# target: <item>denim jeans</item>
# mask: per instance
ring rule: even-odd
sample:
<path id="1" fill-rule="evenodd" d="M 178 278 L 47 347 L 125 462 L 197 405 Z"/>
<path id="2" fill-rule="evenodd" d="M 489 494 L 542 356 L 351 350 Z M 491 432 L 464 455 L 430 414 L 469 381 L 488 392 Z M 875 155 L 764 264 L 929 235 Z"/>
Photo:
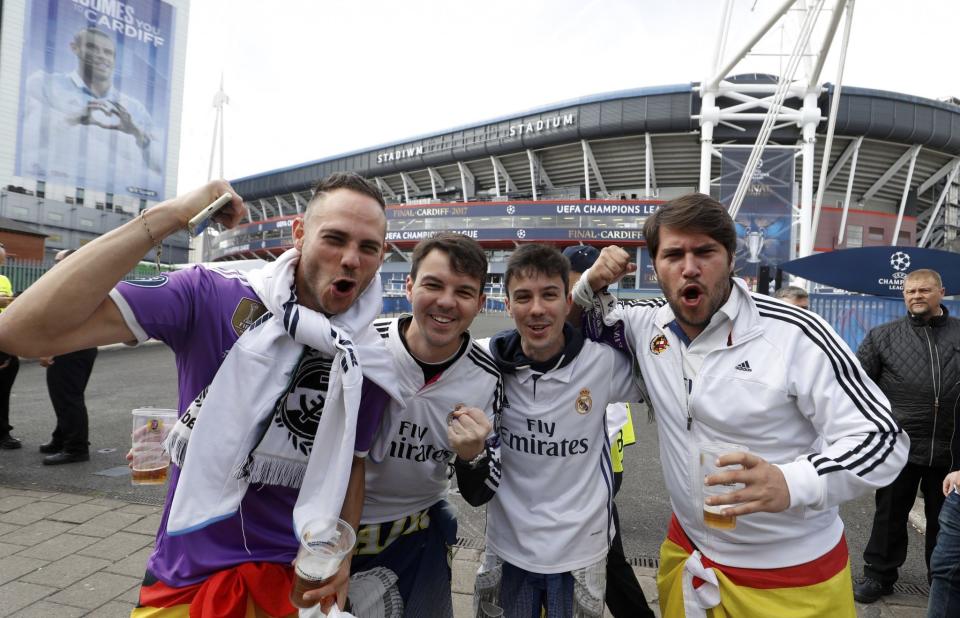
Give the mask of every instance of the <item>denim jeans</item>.
<path id="1" fill-rule="evenodd" d="M 928 606 L 928 618 L 946 618 L 960 616 L 960 495 L 954 490 L 945 500 L 939 518 L 940 527 L 936 546 L 931 557 L 930 568 L 932 578 Z"/>

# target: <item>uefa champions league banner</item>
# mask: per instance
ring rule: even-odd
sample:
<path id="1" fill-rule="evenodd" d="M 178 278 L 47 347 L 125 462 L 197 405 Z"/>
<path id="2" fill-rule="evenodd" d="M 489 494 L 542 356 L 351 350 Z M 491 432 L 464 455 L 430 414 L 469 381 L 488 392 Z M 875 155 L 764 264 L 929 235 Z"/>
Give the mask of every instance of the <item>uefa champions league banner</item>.
<path id="1" fill-rule="evenodd" d="M 793 188 L 795 176 L 794 153 L 792 149 L 766 150 L 754 173 L 753 178 L 735 220 L 738 236 L 735 268 L 737 275 L 749 279 L 757 278 L 760 265 L 777 265 L 790 259 Z M 721 148 L 722 154 L 720 189 L 720 201 L 729 208 L 750 154 L 750 149 Z"/>
<path id="2" fill-rule="evenodd" d="M 35 0 L 28 3 L 21 77 L 16 174 L 51 183 L 154 199 L 164 199 L 164 189 L 174 33 L 174 7 L 159 0 Z"/>
<path id="3" fill-rule="evenodd" d="M 960 294 L 960 254 L 939 250 L 905 246 L 876 246 L 850 249 L 843 249 L 811 255 L 781 264 L 782 269 L 795 275 L 821 284 L 848 291 L 886 297 L 902 298 L 903 282 L 907 274 L 918 269 L 931 269 L 940 273 L 947 296 Z"/>

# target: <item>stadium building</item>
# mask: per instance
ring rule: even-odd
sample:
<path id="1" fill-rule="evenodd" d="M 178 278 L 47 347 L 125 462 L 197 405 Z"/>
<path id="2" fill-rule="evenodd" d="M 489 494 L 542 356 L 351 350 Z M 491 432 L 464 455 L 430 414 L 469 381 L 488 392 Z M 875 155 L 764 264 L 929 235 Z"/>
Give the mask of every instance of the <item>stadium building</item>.
<path id="1" fill-rule="evenodd" d="M 309 201 L 311 184 L 333 171 L 354 171 L 376 181 L 387 199 L 389 254 L 383 271 L 395 288 L 406 274 L 410 250 L 417 241 L 440 230 L 460 231 L 477 239 L 487 250 L 492 263 L 490 284 L 498 284 L 507 254 L 520 243 L 619 245 L 637 252 L 639 276 L 623 283 L 622 288 L 652 289 L 657 285 L 643 247 L 642 223 L 663 201 L 693 191 L 706 190 L 727 203 L 761 124 L 763 106 L 741 92 L 768 93 L 776 86 L 776 77 L 744 74 L 721 82 L 718 97 L 708 102 L 697 83 L 600 93 L 534 110 L 238 179 L 233 184 L 249 206 L 249 221 L 209 239 L 206 260 L 274 257 L 291 246 L 291 222 Z M 925 246 L 958 251 L 958 215 L 957 168 L 960 163 L 960 105 L 891 92 L 844 87 L 841 94 L 814 252 L 879 245 Z M 741 237 L 737 268 L 747 277 L 756 277 L 759 268 L 797 256 L 804 174 L 819 170 L 833 89 L 828 83 L 813 97 L 794 97 L 796 120 L 776 126 L 736 219 Z M 738 126 L 724 121 L 725 111 L 736 107 Z M 703 124 L 710 113 L 715 119 L 708 139 Z M 803 145 L 812 146 L 810 161 Z"/>
<path id="2" fill-rule="evenodd" d="M 21 241 L 7 252 L 16 261 L 50 258 L 60 249 L 76 248 L 130 220 L 142 210 L 176 193 L 189 0 L 4 0 L 0 8 L 0 218 L 14 222 L 0 229 L 9 248 L 12 236 L 30 233 L 46 239 L 39 251 Z M 164 257 L 174 263 L 188 260 L 189 237 L 184 232 L 164 240 Z"/>

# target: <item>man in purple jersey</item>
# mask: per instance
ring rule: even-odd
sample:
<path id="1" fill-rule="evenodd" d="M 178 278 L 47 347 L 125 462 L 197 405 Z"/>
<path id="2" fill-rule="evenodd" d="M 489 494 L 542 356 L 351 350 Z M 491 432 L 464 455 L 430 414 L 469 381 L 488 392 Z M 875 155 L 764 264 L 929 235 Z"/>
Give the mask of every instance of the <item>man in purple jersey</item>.
<path id="1" fill-rule="evenodd" d="M 156 337 L 176 352 L 179 383 L 179 411 L 193 410 L 222 377 L 218 371 L 241 334 L 255 335 L 290 309 L 328 317 L 332 325 L 361 308 L 383 259 L 386 224 L 383 200 L 378 188 L 355 174 L 336 174 L 320 182 L 304 215 L 293 222 L 295 246 L 289 300 L 280 311 L 267 312 L 270 301 L 254 292 L 254 274 L 198 267 L 146 280 L 120 283 L 121 278 L 164 238 L 182 229 L 195 214 L 226 192 L 233 193 L 232 201 L 213 218 L 227 227 L 234 227 L 246 213 L 243 201 L 225 181 L 215 181 L 195 191 L 159 204 L 136 219 L 93 241 L 35 283 L 0 320 L 0 348 L 24 356 L 46 356 L 117 342 L 135 344 Z M 294 506 L 304 499 L 295 483 L 256 481 L 233 513 L 194 531 L 167 531 L 175 494 L 195 490 L 181 481 L 187 468 L 172 466 L 171 481 L 154 552 L 149 559 L 139 604 L 133 615 L 181 615 L 188 604 L 192 613 L 235 608 L 278 617 L 296 612 L 288 601 L 297 542 L 293 522 Z M 285 391 L 271 403 L 263 441 L 274 433 L 309 456 L 314 440 L 324 440 L 317 429 L 332 384 L 331 357 L 306 345 Z M 349 475 L 340 516 L 356 528 L 363 500 L 363 456 L 373 440 L 387 396 L 373 381 L 362 380 L 352 463 L 343 475 Z M 308 601 L 345 605 L 349 560 L 330 582 L 306 595 Z M 297 325 L 280 326 L 297 342 Z M 190 458 L 210 456 L 194 447 Z M 349 348 L 351 343 L 345 336 L 334 343 Z M 224 377 L 241 383 L 252 376 Z"/>

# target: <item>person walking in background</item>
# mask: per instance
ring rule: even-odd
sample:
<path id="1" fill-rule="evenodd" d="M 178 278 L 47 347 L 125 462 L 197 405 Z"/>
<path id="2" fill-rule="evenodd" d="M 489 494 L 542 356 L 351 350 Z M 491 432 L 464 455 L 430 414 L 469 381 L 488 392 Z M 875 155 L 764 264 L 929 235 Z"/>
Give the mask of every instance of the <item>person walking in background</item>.
<path id="1" fill-rule="evenodd" d="M 809 310 L 809 294 L 804 288 L 797 286 L 790 285 L 779 288 L 775 293 L 775 297 L 798 307 Z"/>
<path id="2" fill-rule="evenodd" d="M 40 364 L 47 368 L 46 379 L 49 395 L 57 418 L 57 422 L 50 441 L 40 446 L 39 451 L 47 455 L 43 460 L 43 465 L 56 465 L 86 461 L 89 461 L 88 416 L 84 394 L 98 351 L 96 346 L 53 357 L 41 357 Z M 71 249 L 57 252 L 54 263 L 58 264 L 76 251 Z"/>
<path id="3" fill-rule="evenodd" d="M 903 295 L 908 314 L 901 319 L 873 328 L 860 345 L 857 355 L 865 370 L 890 400 L 895 418 L 911 438 L 908 463 L 892 483 L 876 492 L 876 511 L 870 537 L 864 552 L 864 580 L 854 587 L 854 596 L 858 602 L 871 603 L 892 592 L 899 568 L 906 559 L 908 542 L 907 521 L 919 487 L 923 494 L 926 520 L 925 553 L 929 580 L 931 559 L 939 528 L 938 519 L 944 500 L 942 485 L 951 465 L 950 440 L 954 426 L 953 410 L 960 392 L 960 320 L 949 316 L 941 301 L 945 293 L 939 273 L 924 268 L 909 273 L 904 280 Z"/>
<path id="4" fill-rule="evenodd" d="M 12 387 L 18 373 L 20 364 L 17 356 L 0 351 L 0 449 L 7 450 L 19 449 L 22 445 L 21 441 L 11 435 L 12 427 L 9 423 L 10 399 Z M 0 275 L 0 314 L 12 301 L 14 296 L 10 279 L 4 275 Z M 0 267 L 6 263 L 6 254 L 4 246 L 0 242 Z"/>

